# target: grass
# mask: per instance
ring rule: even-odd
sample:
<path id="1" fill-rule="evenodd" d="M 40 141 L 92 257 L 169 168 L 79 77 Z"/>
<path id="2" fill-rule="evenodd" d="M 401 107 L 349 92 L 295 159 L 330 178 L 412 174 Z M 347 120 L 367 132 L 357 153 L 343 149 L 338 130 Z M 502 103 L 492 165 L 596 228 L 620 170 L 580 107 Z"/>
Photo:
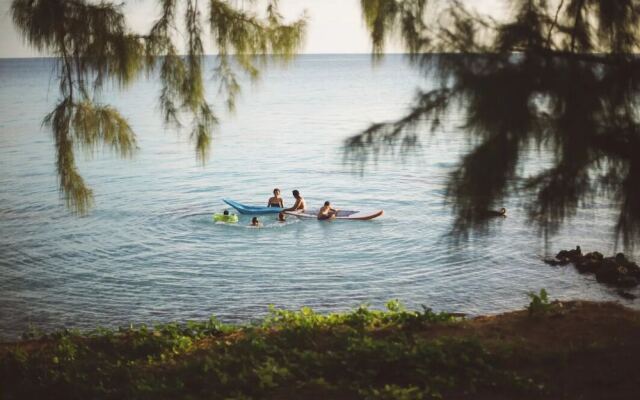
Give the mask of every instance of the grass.
<path id="1" fill-rule="evenodd" d="M 308 308 L 292 311 L 270 308 L 270 313 L 261 323 L 237 326 L 224 325 L 212 317 L 209 321 L 165 324 L 153 327 L 141 326 L 81 333 L 67 330 L 43 336 L 32 335 L 21 342 L 0 345 L 0 384 L 5 399 L 45 398 L 50 399 L 164 399 L 184 398 L 189 399 L 414 399 L 463 398 L 546 398 L 555 394 L 560 386 L 540 366 L 565 364 L 574 356 L 618 349 L 620 343 L 612 342 L 611 335 L 595 345 L 590 339 L 579 345 L 574 341 L 570 349 L 551 345 L 536 347 L 539 340 L 525 337 L 543 325 L 573 316 L 573 308 L 563 307 L 561 303 L 545 304 L 545 311 L 530 318 L 527 312 L 513 313 L 487 319 L 464 320 L 445 313 L 436 313 L 426 308 L 420 311 L 405 310 L 397 301 L 391 301 L 384 312 L 361 307 L 347 313 L 319 314 Z M 640 330 L 638 315 L 621 308 L 625 316 L 625 326 L 637 334 Z M 513 330 L 527 335 L 493 335 L 496 328 Z M 608 311 L 601 315 L 613 317 L 617 314 Z M 580 332 L 592 332 L 579 327 Z M 624 347 L 625 357 L 630 350 Z"/>

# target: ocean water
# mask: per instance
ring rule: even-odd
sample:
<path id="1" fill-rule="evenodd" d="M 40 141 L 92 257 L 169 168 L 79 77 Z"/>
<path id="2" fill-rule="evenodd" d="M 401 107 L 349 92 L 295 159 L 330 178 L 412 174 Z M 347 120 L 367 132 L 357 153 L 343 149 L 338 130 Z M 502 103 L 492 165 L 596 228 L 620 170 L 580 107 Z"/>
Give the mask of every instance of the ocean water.
<path id="1" fill-rule="evenodd" d="M 265 315 L 269 304 L 290 309 L 307 306 L 323 312 L 345 310 L 365 303 L 377 308 L 390 299 L 399 299 L 409 307 L 482 314 L 522 308 L 528 301 L 525 293 L 545 287 L 553 298 L 611 300 L 638 307 L 635 303 L 618 298 L 614 289 L 598 284 L 592 276 L 579 275 L 573 268 L 553 268 L 542 263 L 541 257 L 580 244 L 584 250 L 614 251 L 612 236 L 613 212 L 609 204 L 597 202 L 586 207 L 555 236 L 546 241 L 526 221 L 520 198 L 506 204 L 510 217 L 494 221 L 491 232 L 475 235 L 457 246 L 445 238 L 452 224 L 451 205 L 446 203 L 444 186 L 448 174 L 470 145 L 458 126 L 456 115 L 446 122 L 446 132 L 427 137 L 420 148 L 404 159 L 386 152 L 360 169 L 343 158 L 343 141 L 372 123 L 399 118 L 410 104 L 416 88 L 432 86 L 400 56 L 390 56 L 375 66 L 367 55 L 305 55 L 285 68 L 270 66 L 257 84 L 246 83 L 234 115 L 216 107 L 221 122 L 214 135 L 211 157 L 205 167 L 198 165 L 188 133 L 164 128 L 156 105 L 160 87 L 154 78 L 140 80 L 127 90 L 107 89 L 100 98 L 122 110 L 137 134 L 140 150 L 131 160 L 122 160 L 107 151 L 77 152 L 80 171 L 95 192 L 95 206 L 85 218 L 72 215 L 58 194 L 52 134 L 40 123 L 57 99 L 56 77 L 50 60 L 0 60 L 0 338 L 13 338 L 33 325 L 47 331 L 63 327 L 85 328 L 208 318 L 212 314 L 228 322 L 247 322 Z M 248 203 L 265 204 L 275 186 L 281 188 L 287 205 L 292 204 L 291 189 L 299 189 L 311 207 L 328 200 L 340 209 L 384 209 L 385 215 L 373 221 L 353 222 L 288 219 L 283 225 L 272 216 L 262 216 L 263 229 L 249 228 L 246 216 L 236 225 L 213 224 L 211 214 L 226 209 L 222 197 Z M 550 156 L 543 151 L 531 155 L 533 167 L 543 167 Z M 209 80 L 207 91 L 214 104 L 218 86 Z"/>

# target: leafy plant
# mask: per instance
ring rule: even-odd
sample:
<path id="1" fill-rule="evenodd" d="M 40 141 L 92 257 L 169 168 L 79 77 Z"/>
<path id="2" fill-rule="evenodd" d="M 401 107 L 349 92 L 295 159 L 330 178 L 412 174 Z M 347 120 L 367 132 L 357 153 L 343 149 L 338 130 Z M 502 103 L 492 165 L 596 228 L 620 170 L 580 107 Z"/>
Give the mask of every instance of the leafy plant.
<path id="1" fill-rule="evenodd" d="M 528 296 L 531 300 L 531 301 L 527 308 L 530 316 L 534 316 L 547 314 L 551 310 L 552 306 L 549 302 L 548 295 L 544 288 L 539 291 L 539 295 L 534 292 L 529 292 Z"/>
<path id="2" fill-rule="evenodd" d="M 363 395 L 366 400 L 420 400 L 424 399 L 424 391 L 420 388 L 416 386 L 403 387 L 396 385 L 386 385 L 381 388 L 374 388 L 364 392 Z"/>
<path id="3" fill-rule="evenodd" d="M 293 311 L 270 308 L 270 313 L 262 323 L 237 326 L 225 325 L 213 318 L 203 322 L 171 323 L 150 327 L 143 325 L 110 330 L 102 328 L 86 334 L 66 330 L 48 335 L 27 350 L 21 348 L 0 354 L 0 383 L 9 399 L 32 398 L 98 399 L 117 398 L 174 398 L 176 393 L 187 393 L 194 398 L 263 398 L 291 391 L 308 391 L 327 398 L 335 397 L 408 400 L 438 398 L 443 393 L 458 387 L 470 392 L 480 390 L 488 382 L 501 387 L 520 389 L 518 377 L 499 368 L 501 361 L 476 340 L 451 338 L 431 340 L 422 335 L 428 327 L 456 321 L 450 314 L 434 312 L 427 308 L 422 311 L 409 311 L 396 299 L 387 304 L 387 310 L 373 310 L 364 306 L 347 313 L 318 314 L 308 307 Z"/>

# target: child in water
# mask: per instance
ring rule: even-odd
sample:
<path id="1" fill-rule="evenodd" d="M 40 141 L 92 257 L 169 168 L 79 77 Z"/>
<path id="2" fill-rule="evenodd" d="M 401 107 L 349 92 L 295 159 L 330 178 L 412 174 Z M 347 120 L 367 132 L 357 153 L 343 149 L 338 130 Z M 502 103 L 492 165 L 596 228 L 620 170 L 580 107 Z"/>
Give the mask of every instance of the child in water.
<path id="1" fill-rule="evenodd" d="M 257 217 L 253 217 L 251 222 L 251 226 L 258 227 L 262 226 L 261 225 L 261 224 L 258 219 Z"/>
<path id="2" fill-rule="evenodd" d="M 281 211 L 278 215 L 278 221 L 281 222 L 286 222 L 286 215 L 282 212 Z"/>

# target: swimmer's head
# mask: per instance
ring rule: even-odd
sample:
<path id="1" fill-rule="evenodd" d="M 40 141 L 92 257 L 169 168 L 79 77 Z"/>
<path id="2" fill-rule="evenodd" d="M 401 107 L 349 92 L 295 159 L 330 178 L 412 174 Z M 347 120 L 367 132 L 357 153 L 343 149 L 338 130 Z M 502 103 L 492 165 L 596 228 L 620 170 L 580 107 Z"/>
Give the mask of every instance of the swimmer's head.
<path id="1" fill-rule="evenodd" d="M 298 198 L 300 195 L 299 191 L 297 190 L 293 190 L 292 193 L 295 198 Z"/>
<path id="2" fill-rule="evenodd" d="M 223 215 L 228 216 L 229 215 L 229 211 L 227 210 L 226 209 L 223 213 Z"/>
<path id="3" fill-rule="evenodd" d="M 277 196 L 278 195 L 280 194 L 280 189 L 276 188 L 273 189 L 273 194 Z"/>
<path id="4" fill-rule="evenodd" d="M 284 213 L 282 212 L 281 211 L 278 215 L 278 219 L 280 222 L 284 222 L 286 219 L 286 217 Z"/>
<path id="5" fill-rule="evenodd" d="M 324 206 L 330 206 L 330 202 L 329 201 L 325 201 Z"/>

